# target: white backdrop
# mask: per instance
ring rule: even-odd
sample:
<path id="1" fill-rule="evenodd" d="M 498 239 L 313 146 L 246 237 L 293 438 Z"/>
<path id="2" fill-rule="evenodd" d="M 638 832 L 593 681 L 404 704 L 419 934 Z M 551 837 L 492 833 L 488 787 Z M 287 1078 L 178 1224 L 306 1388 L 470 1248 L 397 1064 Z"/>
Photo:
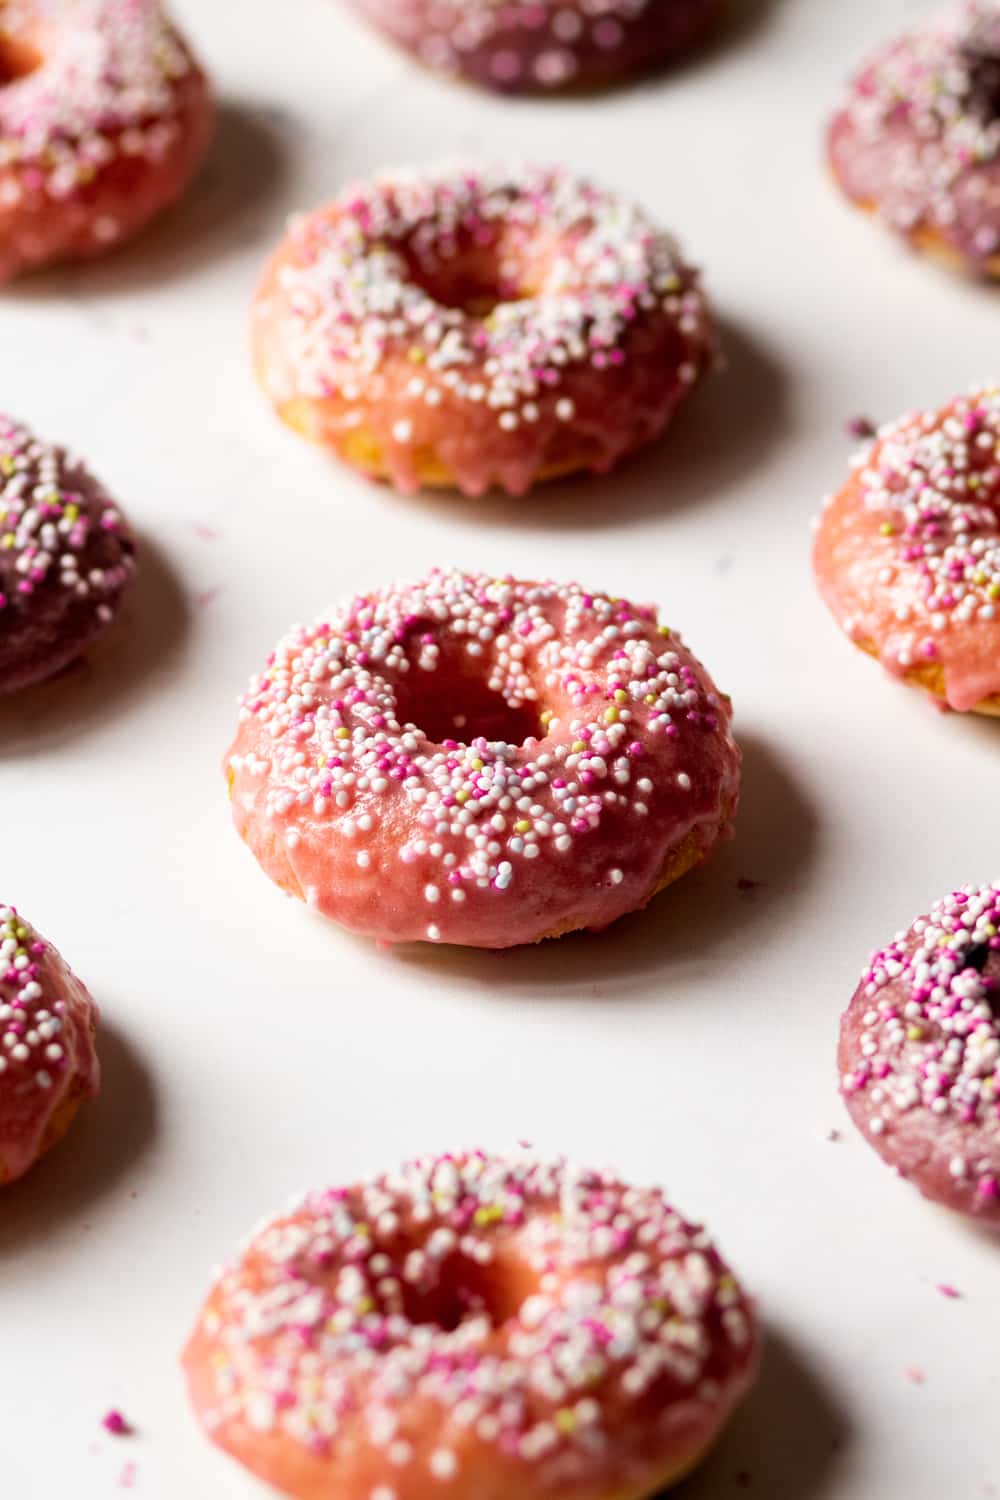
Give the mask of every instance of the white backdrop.
<path id="1" fill-rule="evenodd" d="M 954 884 L 996 876 L 997 726 L 937 714 L 850 650 L 816 600 L 808 567 L 811 519 L 849 461 L 844 420 L 937 401 L 998 369 L 996 298 L 912 259 L 841 203 L 821 169 L 820 130 L 841 79 L 870 45 L 921 13 L 915 0 L 757 0 L 730 38 L 672 76 L 597 98 L 507 103 L 435 80 L 364 32 L 329 0 L 178 0 L 177 9 L 215 74 L 224 104 L 218 150 L 191 198 L 143 240 L 104 265 L 35 278 L 0 298 L 0 407 L 83 450 L 146 537 L 145 567 L 118 634 L 72 677 L 0 707 L 0 888 L 65 952 L 104 1008 L 105 1091 L 58 1153 L 0 1201 L 0 1487 L 6 1500 L 109 1497 L 123 1479 L 147 1500 L 248 1500 L 262 1492 L 200 1438 L 187 1410 L 175 1358 L 214 1267 L 256 1219 L 302 1187 L 352 1178 L 424 1149 L 531 1140 L 668 1186 L 685 1212 L 704 1217 L 761 1301 L 771 1339 L 759 1391 L 683 1500 L 726 1500 L 747 1490 L 771 1500 L 969 1500 L 1000 1492 L 997 1246 L 898 1183 L 849 1127 L 836 1094 L 836 1022 L 870 950 Z M 660 602 L 734 699 L 747 762 L 739 838 L 715 863 L 612 932 L 500 956 L 455 950 L 380 952 L 316 920 L 269 885 L 231 830 L 220 767 L 241 689 L 285 627 L 353 590 L 446 562 L 570 578 Z M 262 261 L 291 209 L 313 205 L 372 168 L 460 152 L 562 159 L 645 201 L 703 266 L 724 325 L 731 370 L 702 389 L 665 443 L 608 480 L 565 485 L 518 502 L 401 498 L 356 479 L 282 430 L 253 386 L 246 355 L 246 304 Z M 121 1406 L 139 1433 L 116 1441 L 99 1427 L 106 1408 Z"/>

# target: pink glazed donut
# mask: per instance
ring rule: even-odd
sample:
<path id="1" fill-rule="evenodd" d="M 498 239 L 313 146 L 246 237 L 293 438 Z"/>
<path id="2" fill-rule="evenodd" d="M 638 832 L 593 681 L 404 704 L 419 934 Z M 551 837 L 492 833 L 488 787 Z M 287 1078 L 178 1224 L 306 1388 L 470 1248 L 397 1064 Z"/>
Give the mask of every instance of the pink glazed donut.
<path id="1" fill-rule="evenodd" d="M 183 1357 L 195 1410 L 211 1439 L 266 1482 L 297 1500 L 646 1500 L 682 1478 L 701 1460 L 754 1380 L 758 1339 L 755 1308 L 703 1230 L 685 1221 L 659 1189 L 634 1187 L 611 1174 L 532 1157 L 474 1152 L 420 1159 L 364 1183 L 312 1193 L 257 1232 L 212 1288 Z"/>
<path id="2" fill-rule="evenodd" d="M 0 905 L 0 1186 L 19 1178 L 66 1133 L 81 1103 L 97 1094 L 100 1074 L 94 1043 L 99 1011 L 81 982 L 75 977 L 59 954 L 10 906 Z"/>
<path id="3" fill-rule="evenodd" d="M 674 240 L 635 206 L 559 168 L 485 168 L 395 173 L 348 190 L 333 204 L 295 222 L 265 271 L 252 311 L 252 348 L 258 380 L 284 422 L 362 472 L 409 493 L 423 486 L 444 486 L 477 496 L 495 485 L 521 496 L 538 481 L 584 471 L 606 472 L 620 459 L 657 436 L 717 356 L 714 326 L 698 276 L 685 262 Z"/>
<path id="4" fill-rule="evenodd" d="M 813 559 L 818 587 L 831 612 L 856 646 L 879 659 L 888 671 L 954 710 L 1000 716 L 1000 403 L 1000 385 L 979 388 L 935 411 L 911 413 L 880 430 L 874 443 L 859 455 L 847 484 L 827 502 L 818 522 Z"/>
<path id="5" fill-rule="evenodd" d="M 226 761 L 235 825 L 270 878 L 311 907 L 356 932 L 389 942 L 420 940 L 502 949 L 583 928 L 599 929 L 648 902 L 659 890 L 708 857 L 730 829 L 737 805 L 741 756 L 730 732 L 731 707 L 675 632 L 658 623 L 656 610 L 570 586 L 435 570 L 426 580 L 364 595 L 284 638 L 243 700 L 239 729 Z"/>
<path id="6" fill-rule="evenodd" d="M 839 1056 L 843 1094 L 854 1122 L 880 1154 L 929 1199 L 1000 1227 L 1000 882 L 980 887 L 966 886 L 943 899 L 873 957 L 842 1021 Z"/>
<path id="7" fill-rule="evenodd" d="M 1000 276 L 1000 12 L 993 0 L 959 0 L 882 50 L 859 73 L 829 128 L 828 155 L 838 184 L 857 207 L 874 214 L 914 246 L 948 263 L 991 277 Z"/>
<path id="8" fill-rule="evenodd" d="M 206 78 L 156 0 L 80 0 L 62 7 L 49 0 L 0 0 L 0 282 L 47 263 L 99 256 L 131 236 L 179 196 L 207 150 L 213 127 L 213 108 Z"/>
<path id="9" fill-rule="evenodd" d="M 500 92 L 544 92 L 569 87 L 590 88 L 634 74 L 686 51 L 702 39 L 719 15 L 722 0 L 352 0 L 354 7 L 384 33 L 431 68 Z"/>
<path id="10" fill-rule="evenodd" d="M 136 545 L 130 529 L 104 488 L 73 455 L 36 439 L 28 429 L 0 415 L 0 697 L 51 677 L 79 656 L 110 627 L 135 570 Z"/>

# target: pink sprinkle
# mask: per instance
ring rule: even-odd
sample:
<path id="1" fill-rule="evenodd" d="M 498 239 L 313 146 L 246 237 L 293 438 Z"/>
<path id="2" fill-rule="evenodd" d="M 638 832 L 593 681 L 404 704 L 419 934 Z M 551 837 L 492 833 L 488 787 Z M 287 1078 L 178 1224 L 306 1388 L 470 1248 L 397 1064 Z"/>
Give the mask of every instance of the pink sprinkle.
<path id="1" fill-rule="evenodd" d="M 204 541 L 211 542 L 219 539 L 220 533 L 212 527 L 202 523 L 194 523 L 191 529 L 195 536 Z"/>
<path id="2" fill-rule="evenodd" d="M 949 1299 L 956 1300 L 960 1299 L 962 1295 L 957 1288 L 950 1284 L 943 1283 L 938 1285 L 936 1289 L 941 1295 Z"/>
<path id="3" fill-rule="evenodd" d="M 114 1436 L 127 1436 L 132 1434 L 134 1430 L 121 1412 L 116 1409 L 111 1409 L 102 1420 L 103 1427 Z"/>
<path id="4" fill-rule="evenodd" d="M 915 1385 L 922 1386 L 926 1381 L 926 1373 L 922 1368 L 915 1366 L 908 1366 L 903 1372 L 906 1379 Z"/>
<path id="5" fill-rule="evenodd" d="M 129 1489 L 134 1487 L 137 1474 L 137 1465 L 133 1462 L 129 1462 L 122 1469 L 118 1482 L 120 1487 Z"/>

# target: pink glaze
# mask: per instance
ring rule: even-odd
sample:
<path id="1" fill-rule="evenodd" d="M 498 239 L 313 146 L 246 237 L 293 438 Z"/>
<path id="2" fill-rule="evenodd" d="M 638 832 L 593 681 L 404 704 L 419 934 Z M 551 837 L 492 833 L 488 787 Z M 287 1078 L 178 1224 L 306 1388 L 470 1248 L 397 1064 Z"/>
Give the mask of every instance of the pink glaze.
<path id="1" fill-rule="evenodd" d="M 715 334 L 697 275 L 684 263 L 674 242 L 638 210 L 560 170 L 452 169 L 417 175 L 401 174 L 347 190 L 335 204 L 296 222 L 266 271 L 253 307 L 252 342 L 259 381 L 286 422 L 358 466 L 387 476 L 404 492 L 426 483 L 451 483 L 471 495 L 497 484 L 522 495 L 536 480 L 576 469 L 607 470 L 625 454 L 655 437 L 715 357 Z M 374 443 L 378 458 L 366 460 L 364 449 Z"/>
<path id="2" fill-rule="evenodd" d="M 357 932 L 390 942 L 420 939 L 500 949 L 578 928 L 601 928 L 649 901 L 681 855 L 700 863 L 729 829 L 738 798 L 740 754 L 730 732 L 731 707 L 677 634 L 659 624 L 655 610 L 568 586 L 435 571 L 426 580 L 359 597 L 283 640 L 243 700 L 239 729 L 227 758 L 235 825 L 269 876 L 316 910 Z"/>
<path id="3" fill-rule="evenodd" d="M 9 0 L 0 7 L 0 282 L 46 263 L 101 255 L 136 232 L 178 197 L 208 148 L 213 126 L 213 109 L 206 79 L 185 44 L 166 18 L 159 0 L 84 0 L 61 8 L 48 0 Z"/>
<path id="4" fill-rule="evenodd" d="M 827 503 L 820 518 L 813 554 L 817 585 L 834 616 L 852 639 L 874 650 L 892 673 L 926 678 L 929 668 L 940 674 L 942 695 L 953 709 L 970 710 L 1000 691 L 1000 462 L 1000 388 L 990 386 L 955 399 L 938 412 L 909 414 L 881 430 L 873 444 L 857 458 L 849 483 Z"/>
<path id="5" fill-rule="evenodd" d="M 974 266 L 984 266 L 1000 253 L 1000 18 L 993 0 L 960 0 L 878 54 L 859 74 L 831 124 L 828 145 L 832 169 L 846 195 L 862 206 L 876 209 L 889 226 L 907 237 L 940 239 Z"/>
<path id="6" fill-rule="evenodd" d="M 596 5 L 589 0 L 459 0 L 351 0 L 358 11 L 427 66 L 501 92 L 546 92 L 562 88 L 596 86 L 640 71 L 683 52 L 699 41 L 720 14 L 720 0 L 606 0 Z"/>
<path id="7" fill-rule="evenodd" d="M 946 898 L 874 955 L 842 1021 L 839 1055 L 842 1091 L 853 1120 L 880 1154 L 927 1197 L 983 1221 L 1000 1226 L 1000 885 L 965 887 Z"/>
<path id="8" fill-rule="evenodd" d="M 636 1500 L 659 1491 L 701 1457 L 753 1380 L 757 1341 L 754 1308 L 703 1231 L 685 1222 L 658 1190 L 633 1188 L 610 1175 L 521 1155 L 506 1157 L 474 1152 L 411 1161 L 399 1171 L 349 1188 L 316 1192 L 259 1230 L 211 1291 L 183 1357 L 195 1409 L 210 1438 L 260 1477 L 297 1500 L 500 1500 Z"/>
<path id="9" fill-rule="evenodd" d="M 56 674 L 109 628 L 135 571 L 135 541 L 128 525 L 105 490 L 76 457 L 35 437 L 28 429 L 0 415 L 0 695 L 12 693 Z"/>
<path id="10" fill-rule="evenodd" d="M 87 991 L 57 952 L 10 906 L 0 906 L 0 1185 L 22 1176 L 51 1141 L 51 1131 L 59 1129 L 59 1116 L 78 1099 L 92 1098 L 98 1091 L 100 1072 L 93 1040 L 99 1013 Z"/>

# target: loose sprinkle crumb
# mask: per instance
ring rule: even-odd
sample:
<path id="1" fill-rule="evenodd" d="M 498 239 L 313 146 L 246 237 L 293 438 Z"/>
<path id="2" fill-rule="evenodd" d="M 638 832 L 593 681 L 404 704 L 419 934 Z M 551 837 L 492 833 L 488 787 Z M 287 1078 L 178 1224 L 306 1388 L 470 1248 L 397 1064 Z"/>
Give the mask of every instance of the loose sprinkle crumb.
<path id="1" fill-rule="evenodd" d="M 102 1424 L 106 1431 L 115 1436 L 127 1436 L 132 1435 L 134 1429 L 119 1410 L 111 1409 L 102 1420 Z"/>

